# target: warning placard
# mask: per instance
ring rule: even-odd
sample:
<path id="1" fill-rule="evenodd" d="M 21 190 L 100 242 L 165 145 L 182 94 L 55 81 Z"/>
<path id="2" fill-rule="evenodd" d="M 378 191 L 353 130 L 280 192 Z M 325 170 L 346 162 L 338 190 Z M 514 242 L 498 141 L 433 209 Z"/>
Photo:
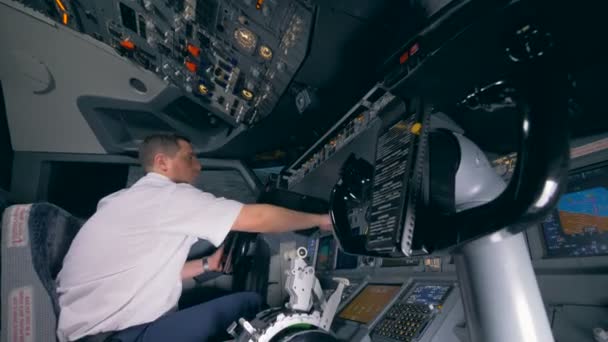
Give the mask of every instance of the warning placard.
<path id="1" fill-rule="evenodd" d="M 9 297 L 9 315 L 8 334 L 10 342 L 30 342 L 34 341 L 33 334 L 33 323 L 32 319 L 33 315 L 33 291 L 31 286 L 27 286 L 25 287 L 17 288 L 11 291 Z"/>
<path id="2" fill-rule="evenodd" d="M 21 205 L 13 208 L 10 213 L 8 227 L 8 236 L 7 247 L 24 247 L 29 244 L 29 240 L 28 227 L 27 227 L 31 205 Z"/>

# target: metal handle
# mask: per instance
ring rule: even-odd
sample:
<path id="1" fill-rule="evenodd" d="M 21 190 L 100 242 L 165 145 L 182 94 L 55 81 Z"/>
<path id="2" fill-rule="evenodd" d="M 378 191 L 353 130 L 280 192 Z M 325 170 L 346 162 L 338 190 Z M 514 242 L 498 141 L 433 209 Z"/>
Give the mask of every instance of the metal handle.
<path id="1" fill-rule="evenodd" d="M 529 224 L 542 219 L 554 208 L 564 187 L 569 165 L 569 132 L 568 128 L 567 83 L 566 73 L 558 72 L 561 68 L 548 58 L 533 58 L 522 63 L 511 83 L 517 91 L 517 104 L 521 113 L 519 129 L 519 144 L 516 164 L 512 178 L 504 192 L 491 202 L 458 213 L 443 215 L 433 224 L 448 224 L 459 229 L 461 240 L 468 240 L 497 231 L 505 227 L 515 233 L 527 228 Z"/>

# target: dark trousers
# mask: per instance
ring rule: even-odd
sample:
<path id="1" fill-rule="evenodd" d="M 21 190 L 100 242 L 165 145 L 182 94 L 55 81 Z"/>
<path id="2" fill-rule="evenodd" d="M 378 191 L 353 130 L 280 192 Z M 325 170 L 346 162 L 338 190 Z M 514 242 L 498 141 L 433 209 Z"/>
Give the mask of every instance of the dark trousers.
<path id="1" fill-rule="evenodd" d="M 262 300 L 258 293 L 250 292 L 241 292 L 222 297 L 165 315 L 153 322 L 128 328 L 113 335 L 110 341 L 123 342 L 149 342 L 164 341 L 187 342 L 218 341 L 225 340 L 230 338 L 226 331 L 230 324 L 242 317 L 250 320 L 261 310 Z"/>

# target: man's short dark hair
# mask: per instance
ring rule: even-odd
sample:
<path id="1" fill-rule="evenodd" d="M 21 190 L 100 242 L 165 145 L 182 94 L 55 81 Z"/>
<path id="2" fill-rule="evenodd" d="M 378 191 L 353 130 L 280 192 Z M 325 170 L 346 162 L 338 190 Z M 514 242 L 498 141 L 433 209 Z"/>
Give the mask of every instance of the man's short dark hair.
<path id="1" fill-rule="evenodd" d="M 150 169 L 153 165 L 154 161 L 154 156 L 160 152 L 172 157 L 179 151 L 179 141 L 182 140 L 191 144 L 191 140 L 186 137 L 173 133 L 156 133 L 158 134 L 153 134 L 146 137 L 139 147 L 139 159 L 142 166 L 146 171 L 150 171 Z"/>

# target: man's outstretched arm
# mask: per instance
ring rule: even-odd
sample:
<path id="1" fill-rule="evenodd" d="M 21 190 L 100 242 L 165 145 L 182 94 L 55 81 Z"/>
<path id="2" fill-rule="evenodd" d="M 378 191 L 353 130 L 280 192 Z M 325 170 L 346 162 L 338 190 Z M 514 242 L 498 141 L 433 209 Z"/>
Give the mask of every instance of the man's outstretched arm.
<path id="1" fill-rule="evenodd" d="M 331 230 L 331 221 L 328 214 L 316 214 L 300 212 L 272 205 L 264 204 L 251 204 L 243 206 L 231 229 L 235 231 L 267 233 L 276 233 L 301 230 L 313 227 L 318 227 L 324 230 Z M 181 273 L 182 279 L 188 279 L 204 273 L 201 259 L 197 259 L 185 263 Z M 222 272 L 220 261 L 223 251 L 223 247 L 221 247 L 215 253 L 207 258 L 210 266 L 210 271 Z"/>
<path id="2" fill-rule="evenodd" d="M 267 233 L 276 233 L 294 231 L 315 227 L 319 227 L 324 230 L 331 230 L 331 221 L 328 214 L 319 214 L 305 213 L 267 204 L 249 204 L 243 206 L 231 229 L 237 231 Z"/>

